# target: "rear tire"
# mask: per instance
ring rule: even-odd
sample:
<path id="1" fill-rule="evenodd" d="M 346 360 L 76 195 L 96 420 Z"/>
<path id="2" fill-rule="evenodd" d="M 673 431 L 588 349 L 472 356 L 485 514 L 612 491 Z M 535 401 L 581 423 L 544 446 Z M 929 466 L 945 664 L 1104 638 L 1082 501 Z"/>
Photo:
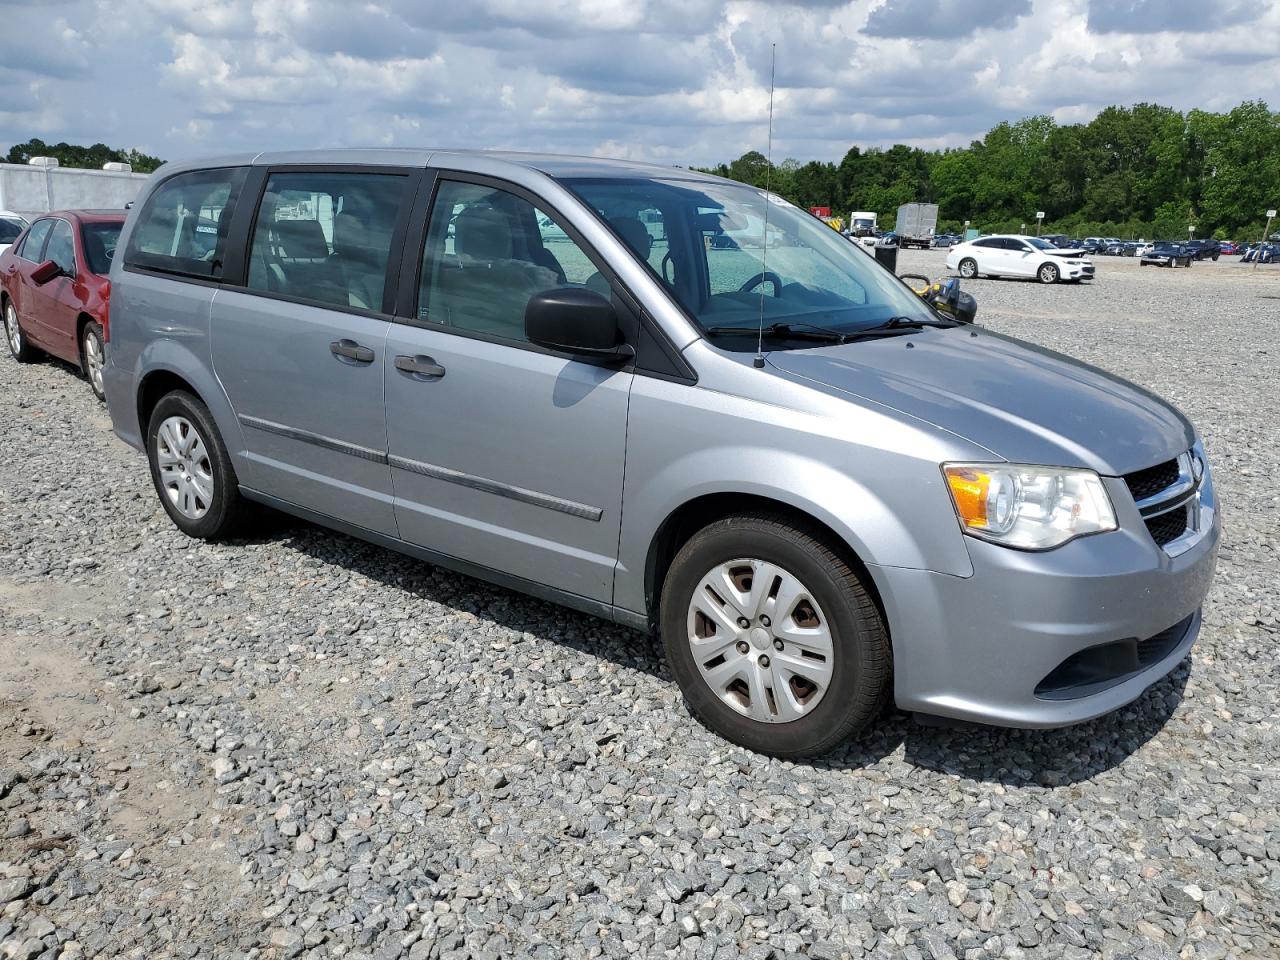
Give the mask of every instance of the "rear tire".
<path id="1" fill-rule="evenodd" d="M 7 300 L 4 306 L 4 319 L 5 337 L 10 353 L 18 363 L 29 363 L 38 359 L 40 351 L 30 344 L 21 328 L 15 306 L 11 300 Z"/>
<path id="2" fill-rule="evenodd" d="M 971 258 L 964 258 L 959 263 L 958 268 L 960 276 L 965 279 L 975 279 L 979 277 L 976 261 Z"/>
<path id="3" fill-rule="evenodd" d="M 713 732 L 748 749 L 776 757 L 795 758 L 825 753 L 873 722 L 881 714 L 891 689 L 892 657 L 887 633 L 874 601 L 854 571 L 829 544 L 822 530 L 763 512 L 726 518 L 699 530 L 679 551 L 665 577 L 660 612 L 661 633 L 670 667 L 694 715 Z"/>
<path id="4" fill-rule="evenodd" d="M 212 416 L 202 401 L 186 391 L 174 391 L 161 398 L 151 414 L 146 437 L 146 445 L 153 483 L 163 507 L 178 528 L 190 537 L 211 541 L 225 539 L 241 531 L 250 513 L 250 505 L 240 494 L 234 467 Z"/>
<path id="5" fill-rule="evenodd" d="M 1037 277 L 1042 284 L 1050 284 L 1057 283 L 1060 277 L 1060 273 L 1058 268 L 1055 264 L 1045 263 L 1037 270 Z"/>

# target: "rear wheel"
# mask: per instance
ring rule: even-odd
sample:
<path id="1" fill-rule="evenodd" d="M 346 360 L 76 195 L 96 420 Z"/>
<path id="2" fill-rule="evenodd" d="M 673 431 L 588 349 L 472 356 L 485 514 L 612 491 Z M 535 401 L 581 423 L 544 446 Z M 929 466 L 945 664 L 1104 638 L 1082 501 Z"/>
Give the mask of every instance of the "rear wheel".
<path id="1" fill-rule="evenodd" d="M 207 540 L 223 539 L 238 533 L 249 513 L 249 505 L 240 494 L 234 467 L 210 413 L 199 399 L 186 391 L 174 391 L 163 397 L 152 411 L 147 432 L 147 449 L 153 482 L 164 508 L 177 527 L 189 536 Z"/>
<path id="2" fill-rule="evenodd" d="M 92 321 L 86 324 L 81 336 L 80 350 L 81 354 L 81 365 L 92 390 L 99 400 L 105 400 L 103 373 L 105 362 L 105 354 L 101 326 L 96 322 Z"/>
<path id="3" fill-rule="evenodd" d="M 679 551 L 665 578 L 660 615 L 662 637 L 671 669 L 694 714 L 714 732 L 749 749 L 781 758 L 824 753 L 872 722 L 882 710 L 890 690 L 891 660 L 888 638 L 876 606 L 856 574 L 816 530 L 779 517 L 761 514 L 731 517 L 712 524 L 694 535 Z"/>
<path id="4" fill-rule="evenodd" d="M 36 348 L 30 345 L 20 326 L 15 306 L 11 300 L 5 303 L 4 310 L 4 324 L 7 345 L 12 356 L 19 362 L 25 363 L 34 361 L 38 356 L 39 352 Z"/>
<path id="5" fill-rule="evenodd" d="M 1058 267 L 1050 263 L 1045 263 L 1038 269 L 1037 276 L 1040 282 L 1046 284 L 1052 284 L 1057 282 L 1060 276 Z"/>
<path id="6" fill-rule="evenodd" d="M 967 279 L 972 279 L 978 277 L 978 271 L 976 261 L 971 258 L 964 258 L 959 264 L 958 268 L 961 277 Z"/>

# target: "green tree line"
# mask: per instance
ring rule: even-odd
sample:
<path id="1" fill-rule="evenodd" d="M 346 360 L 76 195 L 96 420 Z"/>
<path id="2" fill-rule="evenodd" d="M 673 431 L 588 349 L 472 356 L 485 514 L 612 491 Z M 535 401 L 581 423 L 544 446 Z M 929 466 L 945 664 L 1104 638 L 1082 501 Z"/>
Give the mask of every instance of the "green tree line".
<path id="1" fill-rule="evenodd" d="M 26 164 L 32 156 L 47 156 L 56 158 L 62 167 L 101 169 L 106 162 L 124 162 L 130 164 L 135 172 L 151 173 L 161 165 L 164 161 L 134 149 L 124 150 L 97 143 L 87 147 L 68 143 L 47 144 L 37 137 L 26 142 L 13 145 L 4 158 L 7 163 Z"/>
<path id="2" fill-rule="evenodd" d="M 1263 231 L 1266 209 L 1280 206 L 1280 116 L 1261 101 L 1248 101 L 1223 114 L 1194 109 L 1186 113 L 1155 104 L 1107 107 L 1088 123 L 1061 125 L 1044 115 L 999 124 L 965 148 L 929 150 L 898 144 L 888 148 L 850 148 L 839 163 L 788 159 L 774 167 L 756 150 L 708 171 L 763 188 L 768 174 L 771 188 L 799 206 L 830 206 L 834 215 L 846 216 L 850 210 L 872 210 L 889 226 L 899 204 L 916 201 L 939 204 L 939 230 L 960 230 L 965 220 L 987 232 L 1015 232 L 1024 224 L 1033 231 L 1036 211 L 1045 211 L 1045 233 L 1180 239 L 1194 225 L 1196 237 L 1255 238 Z"/>

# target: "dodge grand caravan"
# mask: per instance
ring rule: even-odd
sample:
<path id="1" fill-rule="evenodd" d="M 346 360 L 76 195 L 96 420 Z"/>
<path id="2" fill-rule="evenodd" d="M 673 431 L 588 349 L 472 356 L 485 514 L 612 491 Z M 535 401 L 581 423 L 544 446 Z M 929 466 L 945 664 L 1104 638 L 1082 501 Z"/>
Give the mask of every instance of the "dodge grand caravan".
<path id="1" fill-rule="evenodd" d="M 1058 354 L 945 317 L 819 220 L 755 188 L 679 169 L 590 159 L 487 153 L 372 150 L 268 154 L 164 166 L 134 206 L 112 268 L 113 320 L 104 380 L 115 432 L 147 454 L 158 498 L 178 528 L 195 538 L 225 538 L 261 503 L 439 564 L 657 634 L 693 713 L 731 741 L 782 757 L 823 752 L 873 721 L 887 700 L 916 713 L 1023 728 L 1083 722 L 1132 701 L 1188 655 L 1215 563 L 1221 523 L 1206 455 L 1189 421 L 1150 392 Z"/>

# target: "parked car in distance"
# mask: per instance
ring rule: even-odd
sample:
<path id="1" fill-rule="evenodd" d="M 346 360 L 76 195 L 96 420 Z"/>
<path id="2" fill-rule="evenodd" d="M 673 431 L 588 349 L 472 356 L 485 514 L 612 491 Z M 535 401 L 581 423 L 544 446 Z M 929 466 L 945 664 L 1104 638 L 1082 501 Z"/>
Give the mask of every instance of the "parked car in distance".
<path id="1" fill-rule="evenodd" d="M 146 454 L 159 502 L 182 532 L 208 540 L 230 537 L 258 502 L 421 558 L 657 634 L 689 706 L 712 730 L 751 749 L 789 758 L 826 751 L 876 720 L 890 696 L 904 710 L 1027 728 L 1077 723 L 1127 704 L 1184 660 L 1198 633 L 1222 527 L 1205 453 L 1187 418 L 1148 391 L 1054 352 L 943 317 L 897 277 L 808 213 L 774 197 L 768 217 L 785 257 L 761 247 L 710 248 L 709 235 L 756 233 L 761 193 L 748 185 L 660 165 L 528 154 L 366 150 L 272 153 L 163 166 L 141 191 L 112 266 L 112 333 L 105 378 L 114 432 Z M 211 252 L 199 255 L 190 210 L 218 225 Z M 568 238 L 546 244 L 542 216 Z M 1064 271 L 1071 259 L 1025 250 Z"/>
<path id="2" fill-rule="evenodd" d="M 1139 241 L 1136 245 L 1134 252 L 1134 256 L 1141 258 L 1152 249 L 1154 243 L 1147 241 Z"/>
<path id="3" fill-rule="evenodd" d="M 1193 259 L 1200 260 L 1211 259 L 1216 262 L 1221 254 L 1221 243 L 1214 239 L 1207 239 L 1191 240 L 1185 245 Z"/>
<path id="4" fill-rule="evenodd" d="M 20 215 L 6 211 L 0 211 L 0 253 L 4 252 L 18 237 L 28 225 L 28 221 Z"/>
<path id="5" fill-rule="evenodd" d="M 1225 240 L 1220 242 L 1220 255 L 1238 255 L 1241 251 L 1241 246 L 1235 242 L 1230 240 Z"/>
<path id="6" fill-rule="evenodd" d="M 1168 241 L 1156 241 L 1150 250 L 1140 258 L 1140 266 L 1151 265 L 1174 267 L 1181 266 L 1190 267 L 1193 257 L 1184 244 Z"/>
<path id="7" fill-rule="evenodd" d="M 979 238 L 950 247 L 945 266 L 967 279 L 982 276 L 1035 278 L 1043 283 L 1054 283 L 1060 280 L 1075 281 L 1093 278 L 1094 265 L 1083 257 L 1083 252 L 1060 250 L 1041 238 L 1018 235 L 999 235 Z"/>
<path id="8" fill-rule="evenodd" d="M 1267 242 L 1249 244 L 1244 249 L 1241 256 L 1241 263 L 1255 262 L 1262 264 L 1275 262 L 1280 259 L 1280 242 L 1267 241 Z"/>
<path id="9" fill-rule="evenodd" d="M 3 312 L 7 344 L 14 359 L 27 363 L 45 352 L 80 367 L 98 399 L 104 399 L 103 376 L 105 345 L 109 338 L 110 265 L 127 213 L 121 210 L 58 211 L 37 218 L 14 244 L 0 256 L 0 308 Z"/>

